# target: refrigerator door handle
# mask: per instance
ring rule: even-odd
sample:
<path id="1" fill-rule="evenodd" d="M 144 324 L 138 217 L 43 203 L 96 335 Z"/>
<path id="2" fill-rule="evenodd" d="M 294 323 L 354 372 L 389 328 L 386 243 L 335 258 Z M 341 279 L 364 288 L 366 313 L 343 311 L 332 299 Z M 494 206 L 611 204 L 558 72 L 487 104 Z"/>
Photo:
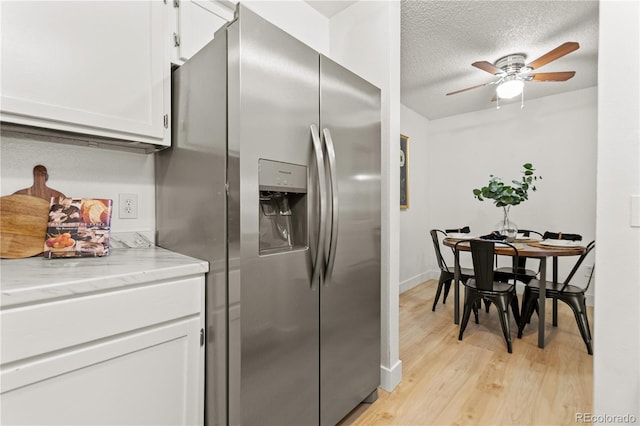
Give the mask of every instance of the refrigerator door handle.
<path id="1" fill-rule="evenodd" d="M 320 198 L 319 205 L 320 220 L 318 234 L 318 238 L 316 250 L 315 260 L 312 265 L 312 272 L 311 289 L 315 290 L 317 284 L 323 269 L 324 259 L 324 250 L 326 235 L 326 209 L 324 204 L 327 196 L 326 181 L 326 175 L 324 165 L 324 156 L 318 127 L 314 124 L 311 124 L 310 127 L 314 151 L 316 160 L 318 175 L 319 197 Z"/>
<path id="2" fill-rule="evenodd" d="M 323 133 L 328 159 L 330 182 L 331 197 L 329 217 L 331 218 L 330 235 L 327 248 L 325 249 L 328 257 L 326 264 L 324 273 L 325 279 L 325 285 L 330 280 L 334 267 L 337 243 L 338 221 L 339 204 L 338 195 L 338 181 L 336 167 L 336 158 L 334 146 L 331 134 L 329 128 L 324 128 Z"/>

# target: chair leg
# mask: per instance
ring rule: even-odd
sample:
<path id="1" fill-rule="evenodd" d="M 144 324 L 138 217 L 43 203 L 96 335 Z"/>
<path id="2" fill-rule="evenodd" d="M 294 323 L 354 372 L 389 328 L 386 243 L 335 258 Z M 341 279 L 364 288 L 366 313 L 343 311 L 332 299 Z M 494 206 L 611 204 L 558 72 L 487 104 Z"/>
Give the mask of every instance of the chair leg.
<path id="1" fill-rule="evenodd" d="M 519 308 L 519 304 L 517 295 L 514 289 L 514 293 L 511 299 L 511 306 L 514 318 L 517 324 L 521 323 L 520 322 L 521 316 Z"/>
<path id="2" fill-rule="evenodd" d="M 533 304 L 533 309 L 531 313 L 532 314 L 528 316 L 527 323 L 529 323 L 531 322 L 531 318 L 533 314 L 534 310 L 536 314 L 539 318 L 539 305 L 538 300 L 534 300 L 536 301 Z"/>
<path id="3" fill-rule="evenodd" d="M 432 311 L 435 311 L 437 304 L 439 300 L 442 289 L 444 284 L 448 281 L 450 282 L 451 278 L 447 279 L 448 275 L 443 271 L 442 271 L 440 276 L 432 309 Z"/>
<path id="4" fill-rule="evenodd" d="M 582 337 L 585 342 L 586 347 L 589 355 L 593 355 L 592 340 L 590 334 L 590 329 L 587 316 L 586 311 L 581 311 L 580 314 L 580 320 L 581 318 L 580 324 L 582 324 L 582 328 L 584 329 L 585 335 L 586 338 Z"/>
<path id="5" fill-rule="evenodd" d="M 476 302 L 476 298 L 474 294 L 471 294 L 470 290 L 466 287 L 465 292 L 464 308 L 463 317 L 461 323 L 460 322 L 459 340 L 462 340 L 463 334 L 465 330 L 469 320 L 472 308 Z"/>
<path id="6" fill-rule="evenodd" d="M 557 315 L 558 307 L 558 299 L 554 297 L 553 300 L 553 315 L 552 313 L 553 321 L 553 326 L 556 327 L 557 327 L 558 323 L 558 313 Z"/>
<path id="7" fill-rule="evenodd" d="M 500 297 L 493 300 L 499 313 L 499 317 L 502 327 L 502 329 L 507 346 L 508 352 L 512 354 L 512 343 L 510 335 L 509 314 L 508 307 L 510 304 L 510 297 L 505 298 Z"/>
<path id="8" fill-rule="evenodd" d="M 530 323 L 531 318 L 533 314 L 534 309 L 536 306 L 537 297 L 531 291 L 528 287 L 525 287 L 524 295 L 522 305 L 522 310 L 520 314 L 520 320 L 518 328 L 518 338 L 522 338 L 523 330 L 527 323 Z"/>
<path id="9" fill-rule="evenodd" d="M 443 304 L 447 303 L 446 302 L 447 297 L 449 293 L 453 279 L 448 279 L 450 280 L 445 281 L 444 291 L 443 300 Z"/>
<path id="10" fill-rule="evenodd" d="M 484 301 L 486 313 L 489 313 L 489 309 L 491 304 L 491 301 L 487 299 L 484 300 Z"/>
<path id="11" fill-rule="evenodd" d="M 587 313 L 586 303 L 586 299 L 582 297 L 581 304 L 581 311 L 583 314 L 585 318 L 585 324 L 587 325 L 586 329 L 588 337 L 591 342 L 592 338 L 588 322 Z"/>
<path id="12" fill-rule="evenodd" d="M 474 303 L 473 306 L 473 310 L 475 322 L 477 324 L 479 324 L 479 318 L 478 314 L 479 310 L 482 306 L 482 302 L 481 299 L 477 299 Z"/>
<path id="13" fill-rule="evenodd" d="M 590 329 L 586 312 L 586 305 L 583 300 L 579 300 L 579 298 L 571 296 L 561 299 L 570 306 L 573 311 L 580 333 L 587 348 L 589 355 L 593 355 L 591 336 Z"/>

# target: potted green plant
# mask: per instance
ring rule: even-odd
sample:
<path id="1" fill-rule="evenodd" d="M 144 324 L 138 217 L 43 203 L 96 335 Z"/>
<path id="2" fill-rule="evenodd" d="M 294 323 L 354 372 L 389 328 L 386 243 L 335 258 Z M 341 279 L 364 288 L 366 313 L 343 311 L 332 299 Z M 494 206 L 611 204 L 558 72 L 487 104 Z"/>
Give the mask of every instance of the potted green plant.
<path id="1" fill-rule="evenodd" d="M 517 226 L 509 219 L 509 211 L 511 206 L 519 205 L 528 199 L 528 194 L 529 190 L 536 191 L 535 181 L 543 178 L 536 175 L 533 167 L 531 163 L 525 163 L 521 172 L 523 175 L 521 180 L 512 180 L 510 185 L 505 184 L 500 177 L 491 175 L 488 184 L 479 189 L 473 189 L 474 197 L 481 201 L 487 199 L 491 199 L 497 207 L 503 207 L 503 220 L 499 223 L 497 231 L 506 236 L 508 241 L 514 241 L 517 234 Z"/>

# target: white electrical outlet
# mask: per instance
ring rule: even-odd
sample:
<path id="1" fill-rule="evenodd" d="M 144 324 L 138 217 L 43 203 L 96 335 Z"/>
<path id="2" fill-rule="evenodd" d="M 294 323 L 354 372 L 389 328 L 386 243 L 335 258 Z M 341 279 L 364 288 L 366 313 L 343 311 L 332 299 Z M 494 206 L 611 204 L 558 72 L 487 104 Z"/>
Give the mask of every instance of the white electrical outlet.
<path id="1" fill-rule="evenodd" d="M 138 214 L 138 198 L 137 194 L 119 194 L 119 218 L 124 219 L 133 219 L 137 218 Z"/>

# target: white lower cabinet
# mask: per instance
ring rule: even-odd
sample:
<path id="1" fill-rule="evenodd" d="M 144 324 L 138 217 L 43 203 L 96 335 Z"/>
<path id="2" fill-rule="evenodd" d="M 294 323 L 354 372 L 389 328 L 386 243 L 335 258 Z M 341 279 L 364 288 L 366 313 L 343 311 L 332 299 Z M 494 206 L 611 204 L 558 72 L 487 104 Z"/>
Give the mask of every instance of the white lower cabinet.
<path id="1" fill-rule="evenodd" d="M 202 425 L 204 417 L 204 348 L 201 334 L 204 322 L 203 306 L 204 276 L 185 279 L 117 291 L 5 310 L 1 312 L 2 327 L 1 406 L 0 422 L 5 425 Z"/>

